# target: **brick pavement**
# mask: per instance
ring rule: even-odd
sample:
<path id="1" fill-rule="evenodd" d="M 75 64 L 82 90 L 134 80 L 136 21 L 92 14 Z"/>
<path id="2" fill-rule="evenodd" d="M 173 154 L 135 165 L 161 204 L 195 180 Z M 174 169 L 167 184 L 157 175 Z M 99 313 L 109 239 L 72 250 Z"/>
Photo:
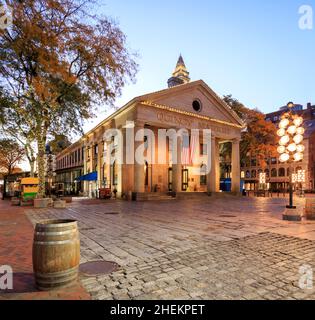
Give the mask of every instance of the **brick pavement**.
<path id="1" fill-rule="evenodd" d="M 33 231 L 33 227 L 25 213 L 25 208 L 11 206 L 9 201 L 0 200 L 0 265 L 10 265 L 13 270 L 13 289 L 6 292 L 0 291 L 0 300 L 5 299 L 24 299 L 28 300 L 39 299 L 59 299 L 66 300 L 89 299 L 90 296 L 79 283 L 69 288 L 61 290 L 55 290 L 48 292 L 41 292 L 36 289 L 34 285 L 34 279 L 32 267 L 32 253 Z"/>
<path id="2" fill-rule="evenodd" d="M 81 243 L 81 262 L 100 260 L 114 261 L 120 264 L 120 269 L 112 274 L 95 277 L 81 277 L 81 282 L 94 299 L 315 299 L 315 289 L 300 289 L 298 284 L 300 279 L 299 268 L 304 265 L 315 267 L 315 221 L 294 222 L 282 221 L 281 216 L 287 200 L 279 198 L 240 198 L 230 197 L 213 197 L 187 201 L 140 202 L 108 201 L 99 204 L 95 202 L 90 204 L 74 202 L 65 209 L 28 210 L 28 215 L 32 222 L 49 218 L 70 218 L 79 220 Z M 298 200 L 298 206 L 303 206 L 303 200 Z"/>

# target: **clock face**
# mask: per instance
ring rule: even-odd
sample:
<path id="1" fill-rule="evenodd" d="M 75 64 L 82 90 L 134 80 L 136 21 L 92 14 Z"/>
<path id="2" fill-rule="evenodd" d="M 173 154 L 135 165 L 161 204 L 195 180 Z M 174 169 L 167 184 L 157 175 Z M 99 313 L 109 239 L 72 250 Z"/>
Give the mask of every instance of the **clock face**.
<path id="1" fill-rule="evenodd" d="M 202 105 L 201 107 L 201 102 L 198 100 L 194 100 L 192 104 L 192 106 L 194 110 L 194 111 L 199 112 L 201 111 Z"/>

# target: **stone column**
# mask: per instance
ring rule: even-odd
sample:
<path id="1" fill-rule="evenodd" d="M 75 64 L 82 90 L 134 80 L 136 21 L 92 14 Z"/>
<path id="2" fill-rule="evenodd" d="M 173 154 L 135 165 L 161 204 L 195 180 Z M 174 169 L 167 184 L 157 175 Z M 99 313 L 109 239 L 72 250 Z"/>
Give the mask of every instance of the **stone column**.
<path id="1" fill-rule="evenodd" d="M 143 163 L 138 163 L 136 159 L 136 150 L 137 150 L 139 146 L 143 145 L 144 141 L 144 137 L 142 137 L 141 141 L 135 141 L 134 144 L 134 151 L 135 155 L 134 166 L 134 192 L 141 193 L 143 193 L 145 189 L 144 186 L 145 180 L 144 182 L 145 177 L 144 172 L 144 160 L 143 158 Z M 144 129 L 144 123 L 138 122 L 136 122 L 135 125 L 134 129 L 135 137 L 139 129 Z"/>
<path id="2" fill-rule="evenodd" d="M 207 191 L 210 192 L 219 192 L 220 186 L 220 174 L 219 153 L 219 145 L 217 137 L 211 136 L 211 169 L 207 176 Z"/>
<path id="3" fill-rule="evenodd" d="M 110 178 L 110 152 L 109 148 L 110 142 L 106 141 L 104 141 L 103 159 L 104 164 L 105 162 L 104 179 L 105 179 L 107 184 L 106 187 L 109 187 L 111 183 Z M 106 147 L 106 154 L 104 151 Z"/>
<path id="4" fill-rule="evenodd" d="M 179 137 L 177 137 L 176 146 L 177 144 L 177 156 L 176 163 L 173 163 L 172 166 L 172 191 L 175 192 L 181 192 L 182 190 L 182 172 L 181 153 L 182 149 L 181 138 Z"/>
<path id="5" fill-rule="evenodd" d="M 98 143 L 98 147 L 97 162 L 97 174 L 98 184 L 98 188 L 101 188 L 102 186 L 102 178 L 103 180 L 102 174 L 103 156 L 102 158 L 103 152 L 103 146 L 102 137 L 100 137 L 100 139 Z"/>
<path id="6" fill-rule="evenodd" d="M 234 139 L 232 142 L 232 192 L 240 193 L 240 140 L 238 139 Z"/>
<path id="7" fill-rule="evenodd" d="M 88 144 L 85 140 L 84 144 L 83 161 L 83 171 L 82 175 L 83 175 L 87 174 L 88 168 L 88 157 L 87 152 L 88 148 Z M 86 196 L 88 193 L 88 185 L 86 181 L 83 181 L 83 192 Z"/>

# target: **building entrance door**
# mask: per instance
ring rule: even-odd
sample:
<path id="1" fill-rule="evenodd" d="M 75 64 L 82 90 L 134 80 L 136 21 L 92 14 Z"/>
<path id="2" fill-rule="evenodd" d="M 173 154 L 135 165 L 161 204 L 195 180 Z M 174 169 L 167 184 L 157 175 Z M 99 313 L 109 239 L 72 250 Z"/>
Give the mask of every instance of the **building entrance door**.
<path id="1" fill-rule="evenodd" d="M 172 191 L 172 179 L 173 177 L 172 172 L 172 168 L 169 168 L 168 171 L 168 190 L 171 191 Z"/>
<path id="2" fill-rule="evenodd" d="M 183 169 L 182 172 L 182 191 L 187 191 L 188 187 L 189 173 L 188 169 Z"/>

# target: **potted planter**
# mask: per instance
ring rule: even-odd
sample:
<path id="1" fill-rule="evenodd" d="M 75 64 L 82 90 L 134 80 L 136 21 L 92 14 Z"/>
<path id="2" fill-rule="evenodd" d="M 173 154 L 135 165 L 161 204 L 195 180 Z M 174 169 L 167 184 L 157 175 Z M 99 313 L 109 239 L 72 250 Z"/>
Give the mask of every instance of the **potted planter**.
<path id="1" fill-rule="evenodd" d="M 49 198 L 35 198 L 34 201 L 34 208 L 46 208 L 50 205 L 52 200 Z"/>
<path id="2" fill-rule="evenodd" d="M 53 202 L 53 207 L 56 208 L 61 209 L 66 208 L 66 201 L 64 200 L 57 200 Z"/>
<path id="3" fill-rule="evenodd" d="M 307 220 L 315 220 L 315 199 L 306 199 L 305 204 L 305 215 Z"/>
<path id="4" fill-rule="evenodd" d="M 63 197 L 60 199 L 66 201 L 66 203 L 72 203 L 72 197 L 68 196 L 70 197 L 66 196 L 68 197 Z"/>

